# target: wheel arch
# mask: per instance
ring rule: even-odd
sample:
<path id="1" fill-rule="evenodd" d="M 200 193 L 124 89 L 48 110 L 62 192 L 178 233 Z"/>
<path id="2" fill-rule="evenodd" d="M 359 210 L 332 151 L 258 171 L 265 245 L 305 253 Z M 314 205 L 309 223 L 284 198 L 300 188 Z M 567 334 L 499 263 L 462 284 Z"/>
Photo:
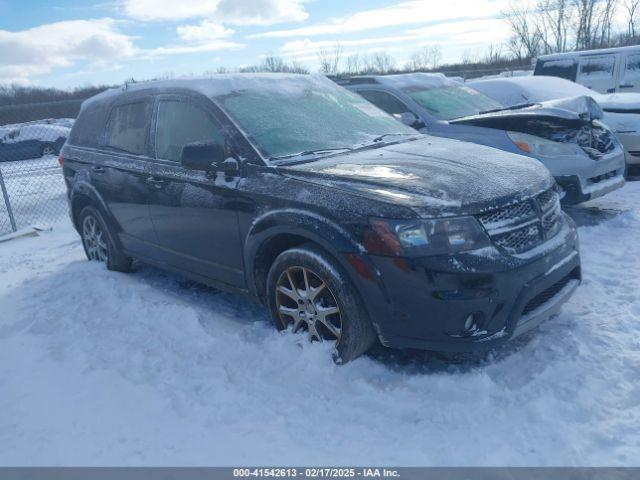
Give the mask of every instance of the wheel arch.
<path id="1" fill-rule="evenodd" d="M 254 221 L 248 233 L 244 251 L 247 282 L 249 289 L 261 302 L 265 304 L 266 294 L 266 280 L 269 269 L 279 254 L 290 248 L 307 243 L 313 244 L 322 250 L 345 270 L 354 283 L 358 285 L 355 273 L 348 260 L 348 255 L 359 255 L 363 254 L 363 248 L 354 236 L 334 222 L 322 216 L 303 210 L 288 210 L 269 212 Z"/>
<path id="2" fill-rule="evenodd" d="M 80 226 L 78 222 L 80 213 L 85 206 L 92 206 L 98 209 L 111 228 L 116 232 L 117 223 L 111 214 L 106 204 L 96 189 L 90 184 L 84 181 L 78 181 L 73 187 L 70 197 L 70 205 L 71 217 L 75 228 L 79 231 Z M 118 236 L 112 235 L 114 242 L 117 242 L 117 246 L 121 247 Z"/>

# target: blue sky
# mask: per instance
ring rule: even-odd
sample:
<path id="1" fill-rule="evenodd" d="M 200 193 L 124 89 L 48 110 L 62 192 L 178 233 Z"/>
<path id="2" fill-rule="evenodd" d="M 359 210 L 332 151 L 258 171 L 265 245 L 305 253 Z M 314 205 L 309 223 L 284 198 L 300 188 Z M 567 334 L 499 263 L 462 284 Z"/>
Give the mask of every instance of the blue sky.
<path id="1" fill-rule="evenodd" d="M 506 0 L 228 0 L 86 0 L 82 1 L 0 0 L 0 84 L 15 83 L 70 88 L 91 84 L 115 84 L 129 78 L 144 79 L 167 75 L 198 75 L 221 67 L 234 68 L 259 63 L 267 55 L 271 54 L 298 61 L 313 71 L 318 69 L 318 53 L 320 49 L 332 50 L 336 44 L 342 45 L 343 57 L 353 53 L 365 54 L 382 50 L 393 56 L 398 65 L 404 65 L 411 53 L 422 47 L 437 45 L 441 48 L 443 62 L 456 61 L 464 55 L 481 53 L 492 43 L 502 43 L 508 36 L 508 28 L 499 15 L 506 7 Z"/>

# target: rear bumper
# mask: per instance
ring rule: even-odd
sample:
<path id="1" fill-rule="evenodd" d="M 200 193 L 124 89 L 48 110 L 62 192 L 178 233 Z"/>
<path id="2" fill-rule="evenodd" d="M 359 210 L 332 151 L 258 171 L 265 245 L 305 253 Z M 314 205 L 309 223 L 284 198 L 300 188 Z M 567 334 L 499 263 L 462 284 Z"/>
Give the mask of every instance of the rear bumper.
<path id="1" fill-rule="evenodd" d="M 570 219 L 565 226 L 551 242 L 549 250 L 534 259 L 526 259 L 485 252 L 479 255 L 471 253 L 417 260 L 409 262 L 375 256 L 374 261 L 381 274 L 391 305 L 388 311 L 377 310 L 371 315 L 383 345 L 395 348 L 421 349 L 445 352 L 484 352 L 527 332 L 557 313 L 561 306 L 571 295 L 581 280 L 580 260 L 576 232 Z M 465 322 L 472 315 L 474 327 L 466 330 Z"/>

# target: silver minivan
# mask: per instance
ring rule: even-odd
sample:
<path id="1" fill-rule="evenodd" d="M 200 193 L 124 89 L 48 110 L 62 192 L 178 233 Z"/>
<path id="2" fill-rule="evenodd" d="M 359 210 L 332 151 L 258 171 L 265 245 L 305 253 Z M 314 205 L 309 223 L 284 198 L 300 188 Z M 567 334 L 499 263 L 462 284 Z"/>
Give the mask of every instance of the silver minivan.
<path id="1" fill-rule="evenodd" d="M 560 53 L 541 56 L 537 59 L 534 72 L 535 76 L 555 76 L 579 83 L 599 93 L 634 92 L 640 92 L 640 46 L 631 46 L 606 49 Z"/>
<path id="2" fill-rule="evenodd" d="M 489 146 L 539 160 L 549 169 L 562 189 L 564 204 L 576 204 L 601 196 L 624 185 L 625 158 L 620 142 L 600 120 L 603 111 L 591 97 L 581 97 L 560 101 L 537 104 L 526 103 L 507 107 L 472 88 L 439 74 L 414 73 L 395 75 L 356 77 L 336 80 L 343 86 L 359 94 L 383 110 L 393 115 L 399 120 L 425 134 L 456 139 Z"/>

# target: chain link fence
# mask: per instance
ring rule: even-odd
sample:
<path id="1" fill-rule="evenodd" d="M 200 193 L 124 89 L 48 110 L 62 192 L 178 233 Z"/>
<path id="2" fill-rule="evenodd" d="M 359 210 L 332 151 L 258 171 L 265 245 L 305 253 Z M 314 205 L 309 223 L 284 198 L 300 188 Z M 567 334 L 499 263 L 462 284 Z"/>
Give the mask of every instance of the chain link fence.
<path id="1" fill-rule="evenodd" d="M 20 105 L 13 109 L 0 109 L 0 236 L 26 228 L 46 226 L 65 218 L 68 214 L 68 207 L 66 197 L 66 188 L 58 158 L 59 152 L 67 138 L 74 120 L 61 115 L 72 113 L 68 105 L 53 101 L 51 105 L 36 104 L 29 115 L 29 105 Z M 64 107 L 60 112 L 61 116 L 57 118 L 33 119 L 44 111 L 55 113 L 60 107 Z M 16 122 L 11 120 L 25 120 Z"/>

